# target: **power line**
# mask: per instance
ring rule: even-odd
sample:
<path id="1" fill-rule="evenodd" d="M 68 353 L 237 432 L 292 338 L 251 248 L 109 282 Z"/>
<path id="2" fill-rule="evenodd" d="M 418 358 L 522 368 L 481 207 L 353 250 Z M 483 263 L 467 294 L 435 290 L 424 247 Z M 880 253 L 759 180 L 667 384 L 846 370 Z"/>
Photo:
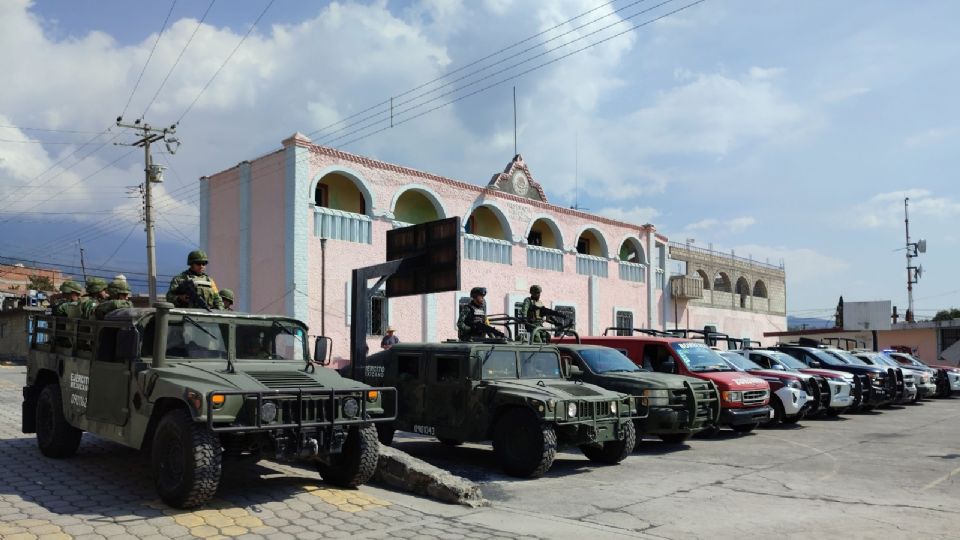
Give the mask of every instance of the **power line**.
<path id="1" fill-rule="evenodd" d="M 146 107 L 140 117 L 140 118 L 144 118 L 164 87 L 173 72 L 179 63 L 184 54 L 202 25 L 205 19 L 216 1 L 217 0 L 211 0 L 193 32 L 190 36 L 171 67 L 163 79 L 159 87 Z"/>
<path id="2" fill-rule="evenodd" d="M 125 238 L 121 241 L 117 247 L 111 254 L 98 268 L 101 270 L 113 259 L 135 230 L 138 223 L 134 223 Z"/>
<path id="3" fill-rule="evenodd" d="M 207 89 L 213 81 L 230 60 L 247 38 L 265 14 L 273 4 L 275 0 L 270 0 L 258 16 L 251 25 L 246 33 L 237 44 L 224 61 L 218 68 L 213 75 L 201 89 L 195 98 L 177 120 L 179 124 L 190 111 Z"/>
<path id="4" fill-rule="evenodd" d="M 36 131 L 56 133 L 92 134 L 102 134 L 102 132 L 79 130 L 72 130 L 48 128 L 28 127 L 13 125 L 0 125 L 0 128 L 11 129 L 16 129 L 22 131 Z"/>
<path id="5" fill-rule="evenodd" d="M 169 10 L 163 22 L 160 30 L 140 73 L 133 88 L 123 109 L 120 116 L 124 116 L 140 84 L 144 74 L 153 56 L 160 39 L 164 32 L 175 6 L 176 6 L 177 0 L 173 0 Z"/>

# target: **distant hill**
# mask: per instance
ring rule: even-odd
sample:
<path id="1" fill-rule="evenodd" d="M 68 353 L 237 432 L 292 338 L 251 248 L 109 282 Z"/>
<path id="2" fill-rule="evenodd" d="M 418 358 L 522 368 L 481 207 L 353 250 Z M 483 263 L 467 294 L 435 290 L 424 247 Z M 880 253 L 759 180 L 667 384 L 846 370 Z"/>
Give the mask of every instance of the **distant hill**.
<path id="1" fill-rule="evenodd" d="M 796 317 L 788 315 L 787 320 L 788 330 L 792 331 L 804 329 L 814 329 L 833 328 L 835 323 L 834 319 L 825 319 L 805 317 Z"/>

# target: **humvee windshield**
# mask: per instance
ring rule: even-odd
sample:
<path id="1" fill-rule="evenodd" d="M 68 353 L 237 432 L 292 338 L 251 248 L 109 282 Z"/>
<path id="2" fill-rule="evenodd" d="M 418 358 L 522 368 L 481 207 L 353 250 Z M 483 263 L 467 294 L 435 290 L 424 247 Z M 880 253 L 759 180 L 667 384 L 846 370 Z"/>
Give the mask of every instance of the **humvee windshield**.
<path id="1" fill-rule="evenodd" d="M 644 371 L 635 365 L 632 361 L 617 350 L 606 348 L 598 348 L 594 349 L 582 349 L 577 351 L 593 372 L 599 374 L 613 372 L 639 372 Z"/>
<path id="2" fill-rule="evenodd" d="M 560 362 L 559 355 L 552 351 L 544 351 L 520 352 L 518 361 L 518 353 L 514 351 L 503 351 L 491 350 L 484 356 L 481 371 L 481 378 L 485 379 L 550 378 L 560 378 Z"/>
<path id="3" fill-rule="evenodd" d="M 279 321 L 245 321 L 235 325 L 236 334 L 235 355 L 238 360 L 251 359 L 304 360 L 307 356 L 306 332 L 303 327 Z M 232 346 L 229 342 L 229 323 L 185 316 L 179 320 L 170 320 L 168 324 L 166 356 L 170 358 L 201 359 L 226 359 L 228 350 Z"/>
<path id="4" fill-rule="evenodd" d="M 170 321 L 168 325 L 166 356 L 170 358 L 204 358 L 223 359 L 227 358 L 227 347 L 228 325 L 205 321 L 198 321 L 186 316 L 180 321 Z"/>
<path id="5" fill-rule="evenodd" d="M 259 324 L 238 324 L 236 328 L 237 336 L 237 351 L 236 358 L 241 359 L 289 359 L 304 360 L 306 356 L 306 338 L 305 331 L 302 327 L 274 321 L 271 325 Z"/>

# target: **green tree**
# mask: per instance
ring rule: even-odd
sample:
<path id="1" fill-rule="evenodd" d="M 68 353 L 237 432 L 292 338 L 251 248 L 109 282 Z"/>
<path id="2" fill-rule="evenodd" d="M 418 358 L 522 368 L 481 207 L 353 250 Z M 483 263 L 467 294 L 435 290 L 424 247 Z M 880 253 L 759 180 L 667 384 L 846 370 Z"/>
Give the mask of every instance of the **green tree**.
<path id="1" fill-rule="evenodd" d="M 57 290 L 53 282 L 48 276 L 32 275 L 29 278 L 29 288 L 35 290 L 48 292 Z"/>
<path id="2" fill-rule="evenodd" d="M 954 308 L 950 308 L 952 309 L 942 310 L 937 312 L 934 316 L 932 320 L 935 321 L 946 321 L 954 319 L 960 319 L 960 309 Z"/>

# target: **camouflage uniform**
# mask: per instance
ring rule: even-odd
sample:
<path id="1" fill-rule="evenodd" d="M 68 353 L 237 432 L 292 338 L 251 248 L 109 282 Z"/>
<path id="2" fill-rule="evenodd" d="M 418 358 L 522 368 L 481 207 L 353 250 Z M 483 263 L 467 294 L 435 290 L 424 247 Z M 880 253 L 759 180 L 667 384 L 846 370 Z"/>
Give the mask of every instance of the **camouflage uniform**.
<path id="1" fill-rule="evenodd" d="M 483 338 L 490 334 L 499 337 L 504 337 L 503 333 L 490 327 L 487 320 L 485 303 L 479 306 L 475 301 L 476 296 L 486 297 L 486 289 L 481 287 L 473 287 L 470 294 L 472 300 L 461 308 L 459 317 L 457 323 L 458 339 L 462 341 L 468 341 L 474 338 Z"/>
<path id="2" fill-rule="evenodd" d="M 125 281 L 119 280 L 114 280 L 107 288 L 110 294 L 111 299 L 96 306 L 94 313 L 96 320 L 103 320 L 109 312 L 119 309 L 130 308 L 134 305 L 126 298 L 130 291 L 129 285 Z"/>
<path id="3" fill-rule="evenodd" d="M 76 294 L 82 294 L 83 291 L 79 283 L 69 280 L 62 283 L 59 290 L 64 295 L 62 299 L 52 306 L 51 314 L 55 316 L 66 317 L 75 317 L 79 315 L 78 302 L 74 300 L 69 300 L 69 295 Z"/>
<path id="4" fill-rule="evenodd" d="M 198 308 L 203 306 L 189 300 L 182 300 L 183 292 L 178 292 L 182 283 L 187 280 L 193 281 L 196 286 L 198 295 L 203 298 L 209 308 L 221 310 L 225 308 L 215 281 L 202 271 L 196 272 L 191 268 L 174 277 L 171 281 L 166 297 L 167 301 L 178 307 Z M 188 257 L 188 264 L 201 263 L 206 265 L 207 255 L 201 250 L 191 251 Z"/>
<path id="5" fill-rule="evenodd" d="M 530 287 L 531 296 L 526 298 L 521 307 L 521 317 L 524 321 L 524 325 L 528 334 L 533 334 L 532 339 L 532 343 L 540 343 L 544 341 L 543 336 L 544 331 L 535 331 L 544 324 L 544 316 L 541 311 L 546 305 L 539 299 L 539 294 L 543 289 L 538 285 L 534 285 Z M 532 297 L 533 294 L 538 294 L 537 300 Z"/>
<path id="6" fill-rule="evenodd" d="M 234 292 L 230 289 L 219 289 L 219 294 L 224 304 L 224 310 L 233 311 L 233 304 L 235 304 L 235 297 Z"/>
<path id="7" fill-rule="evenodd" d="M 107 287 L 107 283 L 103 278 L 91 277 L 86 282 L 86 289 L 87 295 L 79 302 L 80 312 L 80 317 L 87 319 L 95 319 L 95 310 L 99 301 L 104 300 L 104 292 Z"/>

